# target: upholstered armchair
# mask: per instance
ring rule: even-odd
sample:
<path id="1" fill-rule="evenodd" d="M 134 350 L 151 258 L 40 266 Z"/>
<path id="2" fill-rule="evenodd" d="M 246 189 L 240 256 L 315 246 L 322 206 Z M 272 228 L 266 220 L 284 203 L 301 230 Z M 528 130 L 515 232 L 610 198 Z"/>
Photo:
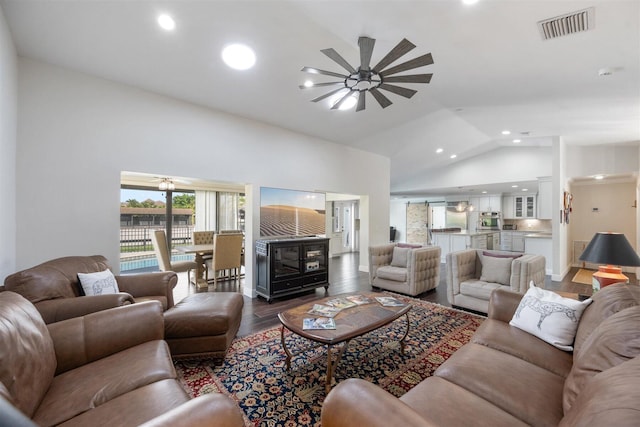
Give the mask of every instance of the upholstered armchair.
<path id="1" fill-rule="evenodd" d="M 545 257 L 540 255 L 524 254 L 510 252 L 473 249 L 469 249 L 447 254 L 446 265 L 447 297 L 452 306 L 461 307 L 484 313 L 488 311 L 490 295 L 494 289 L 507 289 L 521 294 L 525 294 L 532 280 L 537 287 L 543 288 L 545 284 Z"/>
<path id="2" fill-rule="evenodd" d="M 177 275 L 173 272 L 148 273 L 131 275 L 115 276 L 119 292 L 112 294 L 85 296 L 77 273 L 95 273 L 110 269 L 106 258 L 99 255 L 94 256 L 73 256 L 54 259 L 28 269 L 12 274 L 5 279 L 4 286 L 5 290 L 18 293 L 34 304 L 47 324 L 64 320 L 115 307 L 148 300 L 158 300 L 162 305 L 164 311 L 174 306 L 173 289 L 177 283 Z"/>
<path id="3" fill-rule="evenodd" d="M 369 247 L 369 266 L 370 284 L 375 287 L 413 296 L 417 295 L 437 287 L 440 279 L 440 247 L 435 246 L 425 247 L 406 247 L 394 244 L 388 244 Z"/>

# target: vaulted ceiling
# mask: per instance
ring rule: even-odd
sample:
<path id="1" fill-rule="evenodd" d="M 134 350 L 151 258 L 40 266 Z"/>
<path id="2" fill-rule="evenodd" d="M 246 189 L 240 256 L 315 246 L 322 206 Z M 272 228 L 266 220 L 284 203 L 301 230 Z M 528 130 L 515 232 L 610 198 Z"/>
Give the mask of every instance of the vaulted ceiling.
<path id="1" fill-rule="evenodd" d="M 0 0 L 19 54 L 215 109 L 261 121 L 319 138 L 388 156 L 391 160 L 392 190 L 401 191 L 407 179 L 416 182 L 416 172 L 457 162 L 521 139 L 520 145 L 548 146 L 553 136 L 560 136 L 569 144 L 623 144 L 640 142 L 640 1 L 606 1 L 482 0 L 467 6 L 460 0 L 404 1 L 324 1 L 268 0 L 198 1 Z M 431 52 L 435 63 L 403 74 L 434 73 L 430 84 L 402 84 L 419 91 L 410 99 L 388 93 L 393 104 L 383 110 L 370 96 L 364 112 L 331 110 L 326 102 L 309 102 L 329 90 L 325 88 L 301 90 L 298 86 L 311 77 L 299 70 L 305 65 L 341 73 L 345 70 L 319 51 L 332 47 L 354 66 L 359 65 L 358 39 L 361 35 L 376 39 L 372 65 L 405 37 L 417 46 L 397 63 Z M 543 41 L 537 22 L 592 7 L 591 30 Z M 247 44 L 256 51 L 257 63 L 251 70 L 234 71 L 221 62 L 220 49 L 234 41 Z M 168 33 L 155 23 L 160 12 L 172 15 L 177 27 Z M 333 77 L 311 76 L 315 82 L 332 81 Z"/>

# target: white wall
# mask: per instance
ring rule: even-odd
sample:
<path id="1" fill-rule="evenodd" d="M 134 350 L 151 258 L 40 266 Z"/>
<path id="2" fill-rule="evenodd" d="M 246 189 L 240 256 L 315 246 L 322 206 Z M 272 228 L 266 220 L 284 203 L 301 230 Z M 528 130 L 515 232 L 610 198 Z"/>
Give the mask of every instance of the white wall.
<path id="1" fill-rule="evenodd" d="M 608 183 L 604 181 L 600 181 L 589 184 L 581 184 L 573 183 L 571 189 L 574 197 L 572 207 L 571 221 L 569 225 L 571 241 L 577 240 L 590 241 L 596 232 L 608 231 L 622 233 L 627 237 L 633 247 L 636 248 L 636 209 L 633 205 L 636 199 L 636 184 L 634 180 L 627 182 Z"/>
<path id="2" fill-rule="evenodd" d="M 567 146 L 567 155 L 566 176 L 571 178 L 591 176 L 598 174 L 619 174 L 638 173 L 640 168 L 639 163 L 639 148 L 637 144 L 631 145 L 617 145 L 613 144 L 594 146 Z"/>
<path id="3" fill-rule="evenodd" d="M 18 185 L 17 198 L 18 220 L 17 268 L 21 269 L 55 257 L 76 254 L 104 254 L 116 268 L 119 255 L 119 210 L 120 174 L 121 170 L 176 176 L 189 176 L 215 181 L 247 183 L 247 241 L 252 242 L 259 234 L 259 190 L 261 186 L 361 195 L 361 247 L 368 247 L 369 243 L 388 239 L 390 161 L 384 157 L 320 140 L 243 118 L 214 111 L 119 84 L 27 59 L 20 59 L 17 165 Z M 247 265 L 247 281 L 250 287 L 253 280 L 253 265 Z M 253 244 L 247 249 L 247 259 L 253 259 Z"/>
<path id="4" fill-rule="evenodd" d="M 3 277 L 15 271 L 16 265 L 16 152 L 17 102 L 17 58 L 15 48 L 1 6 L 0 9 L 0 198 L 2 205 L 0 213 L 0 285 Z"/>

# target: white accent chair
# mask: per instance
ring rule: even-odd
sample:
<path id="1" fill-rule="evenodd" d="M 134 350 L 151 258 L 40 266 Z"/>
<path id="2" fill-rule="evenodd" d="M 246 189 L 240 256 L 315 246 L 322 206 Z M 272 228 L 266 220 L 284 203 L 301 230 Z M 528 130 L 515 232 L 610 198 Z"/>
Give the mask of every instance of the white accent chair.
<path id="1" fill-rule="evenodd" d="M 417 295 L 437 287 L 440 279 L 440 247 L 435 246 L 421 247 L 406 247 L 400 244 L 388 244 L 369 247 L 369 264 L 370 284 L 375 287 L 413 296 Z"/>
<path id="2" fill-rule="evenodd" d="M 525 294 L 532 280 L 537 287 L 544 288 L 545 282 L 545 257 L 540 255 L 524 254 L 504 251 L 473 249 L 468 249 L 447 254 L 446 259 L 446 269 L 447 297 L 452 306 L 465 308 L 484 313 L 488 312 L 489 301 L 492 291 L 496 289 L 507 289 L 521 294 Z"/>

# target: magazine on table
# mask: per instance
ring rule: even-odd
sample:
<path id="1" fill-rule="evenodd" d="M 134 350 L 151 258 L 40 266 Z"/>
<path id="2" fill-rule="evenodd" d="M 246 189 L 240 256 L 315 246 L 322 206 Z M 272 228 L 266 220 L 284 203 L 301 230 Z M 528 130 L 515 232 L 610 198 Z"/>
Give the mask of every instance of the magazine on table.
<path id="1" fill-rule="evenodd" d="M 357 305 L 362 305 L 371 303 L 372 301 L 371 299 L 365 296 L 361 295 L 355 295 L 351 296 L 347 296 L 346 298 Z"/>
<path id="2" fill-rule="evenodd" d="M 314 304 L 311 310 L 308 311 L 309 314 L 313 314 L 318 316 L 327 317 L 333 317 L 340 312 L 341 309 L 334 307 L 318 304 Z"/>
<path id="3" fill-rule="evenodd" d="M 375 298 L 381 305 L 386 306 L 405 306 L 406 304 L 399 300 L 393 297 L 375 297 Z"/>
<path id="4" fill-rule="evenodd" d="M 339 297 L 341 298 L 335 298 L 328 301 L 325 303 L 333 307 L 341 309 L 352 307 L 356 306 L 357 304 L 345 298 Z"/>
<path id="5" fill-rule="evenodd" d="M 303 318 L 303 330 L 323 330 L 336 329 L 335 319 L 331 318 L 323 317 L 316 318 Z"/>

